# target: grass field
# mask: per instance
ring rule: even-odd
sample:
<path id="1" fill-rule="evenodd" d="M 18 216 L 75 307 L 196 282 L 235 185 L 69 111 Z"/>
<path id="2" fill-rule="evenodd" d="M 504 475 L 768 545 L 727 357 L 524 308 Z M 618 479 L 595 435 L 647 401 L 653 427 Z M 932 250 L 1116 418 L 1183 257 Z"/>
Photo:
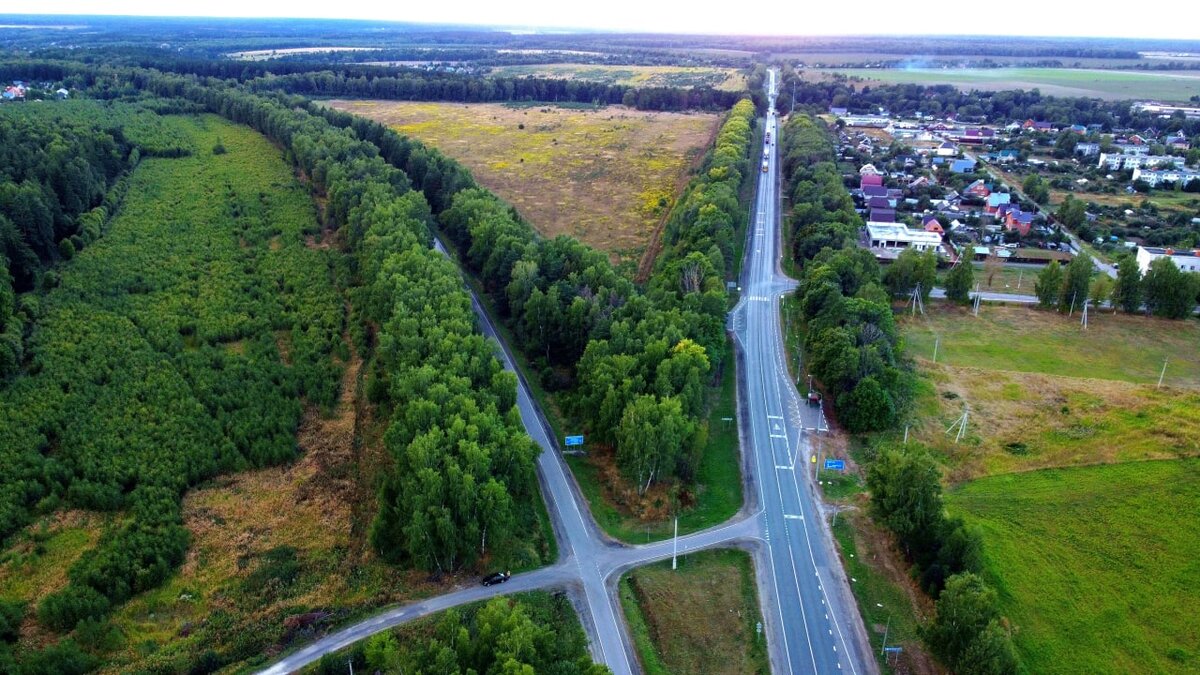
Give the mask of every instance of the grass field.
<path id="1" fill-rule="evenodd" d="M 679 557 L 677 570 L 673 571 L 669 560 L 636 569 L 623 578 L 619 586 L 620 598 L 644 672 L 650 675 L 768 674 L 769 668 L 765 638 L 756 631 L 761 620 L 753 572 L 748 553 L 736 550 L 716 550 Z"/>
<path id="2" fill-rule="evenodd" d="M 1019 294 L 1034 294 L 1034 282 L 1040 269 L 1006 265 L 994 276 L 990 285 L 982 262 L 973 263 L 974 271 L 974 281 L 979 284 L 980 290 L 989 292 Z M 937 271 L 938 286 L 943 286 L 949 269 Z"/>
<path id="3" fill-rule="evenodd" d="M 940 337 L 937 362 L 954 366 L 1103 379 L 1153 384 L 1157 382 L 1165 358 L 1169 360 L 1164 385 L 1200 387 L 1200 323 L 1194 320 L 1173 321 L 1095 311 L 1089 313 L 1089 329 L 1080 330 L 1078 313 L 1072 317 L 1025 307 L 983 306 L 978 317 L 972 317 L 968 310 L 932 302 L 924 317 L 913 318 L 903 314 L 902 321 L 908 354 L 922 358 L 931 358 L 936 337 Z"/>
<path id="4" fill-rule="evenodd" d="M 531 76 L 545 78 L 585 80 L 608 84 L 641 87 L 686 87 L 709 86 L 718 89 L 742 92 L 746 87 L 745 77 L 738 70 L 731 68 L 674 66 L 626 65 L 603 65 L 561 63 L 553 64 L 503 66 L 492 69 L 493 75 L 515 77 Z"/>
<path id="5" fill-rule="evenodd" d="M 848 68 L 831 70 L 813 69 L 804 71 L 806 78 L 823 78 L 835 73 L 864 79 L 871 84 L 909 83 L 927 85 L 947 84 L 966 90 L 1038 89 L 1045 95 L 1093 97 L 1112 100 L 1131 99 L 1151 99 L 1175 102 L 1185 102 L 1200 91 L 1200 71 L 1172 71 L 1152 72 L 1062 68 L 929 69 L 896 69 Z"/>
<path id="6" fill-rule="evenodd" d="M 593 111 L 552 107 L 515 108 L 497 104 L 465 104 L 364 101 L 330 101 L 331 106 L 383 122 L 400 133 L 417 138 L 465 164 L 479 182 L 516 207 L 540 232 L 548 236 L 567 234 L 613 255 L 615 260 L 635 266 L 661 220 L 688 179 L 688 169 L 701 159 L 720 121 L 719 115 L 649 112 L 613 107 Z"/>
<path id="7" fill-rule="evenodd" d="M 1193 673 L 1200 670 L 1200 627 L 1195 611 L 1200 605 L 1200 519 L 1200 460 L 1143 462 L 999 476 L 977 480 L 947 494 L 950 512 L 963 514 L 984 533 L 986 569 L 1001 595 L 1004 612 L 1011 622 L 1025 673 Z"/>

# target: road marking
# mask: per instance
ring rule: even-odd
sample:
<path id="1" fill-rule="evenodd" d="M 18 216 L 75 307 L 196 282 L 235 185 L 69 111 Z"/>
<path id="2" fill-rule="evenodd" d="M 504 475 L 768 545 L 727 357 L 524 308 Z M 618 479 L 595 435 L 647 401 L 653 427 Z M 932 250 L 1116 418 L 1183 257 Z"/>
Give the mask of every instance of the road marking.
<path id="1" fill-rule="evenodd" d="M 767 417 L 768 419 L 783 420 L 783 416 L 773 415 L 768 414 Z"/>
<path id="2" fill-rule="evenodd" d="M 790 470 L 794 467 L 786 465 L 785 465 L 775 465 L 776 470 Z"/>
<path id="3" fill-rule="evenodd" d="M 775 434 L 769 434 L 770 438 L 781 439 L 787 439 L 787 435 Z"/>
<path id="4" fill-rule="evenodd" d="M 804 519 L 803 515 L 793 514 L 784 514 L 784 519 L 791 519 L 802 520 Z"/>

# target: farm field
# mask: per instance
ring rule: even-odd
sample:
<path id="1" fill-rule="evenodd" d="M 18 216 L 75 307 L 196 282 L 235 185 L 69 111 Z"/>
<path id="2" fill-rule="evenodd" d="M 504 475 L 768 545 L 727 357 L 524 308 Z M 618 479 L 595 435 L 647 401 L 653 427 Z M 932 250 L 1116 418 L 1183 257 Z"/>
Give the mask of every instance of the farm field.
<path id="1" fill-rule="evenodd" d="M 1195 622 L 1195 608 L 1200 605 L 1200 591 L 1196 584 L 1200 544 L 1200 459 L 1128 463 L 996 476 L 971 482 L 946 494 L 949 512 L 964 515 L 984 536 L 985 573 L 999 591 L 1003 612 L 1009 618 L 1024 670 L 1029 673 L 1134 672 L 1185 673 L 1200 670 L 1200 623 Z"/>
<path id="2" fill-rule="evenodd" d="M 619 584 L 619 594 L 644 672 L 648 675 L 769 674 L 765 640 L 755 632 L 761 619 L 753 572 L 748 554 L 739 550 L 714 550 L 679 557 L 677 570 L 673 571 L 669 560 L 636 569 L 625 576 Z"/>
<path id="3" fill-rule="evenodd" d="M 718 114 L 641 112 L 616 106 L 594 111 L 551 107 L 510 107 L 499 104 L 465 104 L 330 100 L 330 106 L 376 120 L 424 142 L 466 165 L 480 183 L 513 205 L 541 234 L 552 237 L 565 233 L 605 252 L 632 270 L 647 247 L 660 222 L 687 181 L 688 168 L 700 161 L 721 119 Z"/>
<path id="4" fill-rule="evenodd" d="M 1045 95 L 1094 97 L 1111 100 L 1132 99 L 1152 99 L 1170 102 L 1186 101 L 1200 91 L 1200 71 L 1157 71 L 1153 72 L 1063 68 L 913 69 L 848 68 L 844 69 L 813 69 L 804 71 L 807 78 L 823 78 L 835 73 L 864 79 L 871 83 L 909 83 L 927 85 L 947 84 L 966 90 L 1039 89 Z"/>
<path id="5" fill-rule="evenodd" d="M 491 70 L 494 75 L 512 77 L 532 76 L 546 78 L 587 80 L 609 84 L 642 87 L 685 87 L 708 86 L 718 89 L 740 91 L 746 88 L 746 79 L 738 70 L 731 68 L 675 66 L 563 64 L 550 64 L 501 66 Z"/>

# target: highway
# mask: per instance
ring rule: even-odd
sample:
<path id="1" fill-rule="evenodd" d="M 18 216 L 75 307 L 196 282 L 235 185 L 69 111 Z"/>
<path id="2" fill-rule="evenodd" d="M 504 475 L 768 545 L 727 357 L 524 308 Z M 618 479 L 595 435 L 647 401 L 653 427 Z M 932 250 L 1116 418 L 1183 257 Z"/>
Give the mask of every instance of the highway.
<path id="1" fill-rule="evenodd" d="M 676 539 L 631 547 L 608 538 L 596 524 L 522 375 L 514 369 L 512 355 L 472 291 L 472 302 L 484 334 L 496 341 L 498 357 L 518 376 L 517 404 L 525 429 L 542 450 L 537 459 L 538 478 L 559 547 L 559 561 L 548 567 L 517 575 L 505 584 L 488 587 L 472 585 L 407 605 L 390 608 L 295 651 L 259 672 L 265 675 L 280 675 L 295 671 L 372 634 L 462 604 L 523 591 L 555 589 L 566 590 L 579 613 L 594 659 L 607 665 L 615 675 L 630 675 L 640 670 L 615 587 L 622 573 L 641 565 L 708 548 L 739 547 L 752 553 L 773 673 L 874 673 L 878 670 L 816 494 L 811 474 L 812 432 L 820 423 L 818 410 L 800 406 L 800 398 L 786 370 L 779 313 L 779 296 L 796 285 L 779 270 L 778 168 L 774 142 L 766 155 L 768 170 L 761 175 L 749 230 L 742 279 L 743 296 L 728 318 L 739 348 L 739 415 L 746 503 L 736 516 L 724 524 Z M 775 71 L 770 71 L 771 112 L 766 121 L 777 139 L 774 111 Z M 440 241 L 434 247 L 444 254 Z"/>
<path id="2" fill-rule="evenodd" d="M 835 549 L 812 477 L 815 440 L 822 413 L 803 404 L 786 367 L 787 360 L 782 341 L 780 299 L 795 287 L 795 282 L 784 275 L 780 269 L 779 170 L 777 143 L 767 147 L 765 171 L 760 174 L 757 200 L 751 218 L 741 282 L 741 298 L 730 317 L 730 324 L 743 357 L 741 425 L 755 468 L 762 533 L 766 549 L 766 564 L 759 566 L 761 596 L 776 673 L 866 673 L 875 671 L 864 628 Z M 774 114 L 775 72 L 770 70 L 768 129 L 776 139 L 778 120 Z"/>

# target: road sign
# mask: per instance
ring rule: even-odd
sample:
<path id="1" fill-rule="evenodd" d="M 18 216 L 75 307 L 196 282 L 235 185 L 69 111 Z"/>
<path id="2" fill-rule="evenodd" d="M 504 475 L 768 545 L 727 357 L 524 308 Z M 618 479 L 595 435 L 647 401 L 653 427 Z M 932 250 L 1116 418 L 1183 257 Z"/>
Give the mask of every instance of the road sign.
<path id="1" fill-rule="evenodd" d="M 572 446 L 582 446 L 584 443 L 584 435 L 577 435 L 573 436 L 565 436 L 565 445 L 569 447 Z"/>
<path id="2" fill-rule="evenodd" d="M 884 647 L 884 651 L 890 653 L 902 653 L 902 647 Z"/>
<path id="3" fill-rule="evenodd" d="M 832 470 L 845 471 L 845 461 L 838 459 L 826 459 L 824 463 L 824 468 L 827 470 Z"/>

